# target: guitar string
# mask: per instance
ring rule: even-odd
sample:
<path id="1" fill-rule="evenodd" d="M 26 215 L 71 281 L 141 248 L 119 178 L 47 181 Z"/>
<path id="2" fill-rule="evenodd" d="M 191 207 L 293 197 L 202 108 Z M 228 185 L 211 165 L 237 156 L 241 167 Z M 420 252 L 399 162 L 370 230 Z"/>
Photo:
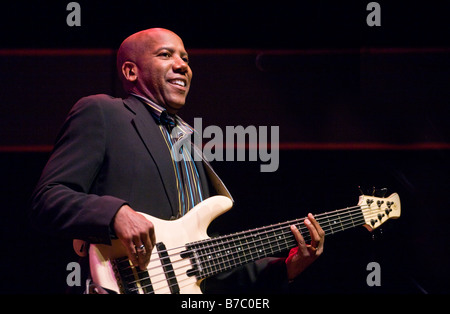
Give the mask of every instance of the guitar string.
<path id="1" fill-rule="evenodd" d="M 253 229 L 215 238 L 210 238 L 203 240 L 195 242 L 189 243 L 189 246 L 202 245 L 205 243 L 210 243 L 215 241 L 222 240 L 228 238 L 232 240 L 239 236 L 243 236 L 244 237 L 259 231 L 261 234 L 269 232 L 275 232 L 279 230 L 284 230 L 285 226 L 289 224 L 295 224 L 304 219 L 305 218 L 300 218 L 302 219 L 297 219 L 256 229 Z M 160 252 L 167 252 L 178 249 L 187 247 L 186 245 L 178 247 L 152 253 L 152 255 L 156 255 Z M 335 214 L 324 217 L 329 221 L 337 216 L 341 216 L 341 214 Z M 364 211 L 366 209 L 362 209 L 357 206 L 356 214 L 359 214 L 360 211 Z M 318 221 L 320 217 L 329 213 L 323 213 L 315 216 Z M 328 221 L 329 228 L 332 231 L 333 228 Z M 355 210 L 352 210 L 351 216 L 355 214 Z M 207 246 L 203 246 L 202 249 L 207 249 Z M 265 229 L 268 230 L 265 232 L 260 232 Z M 192 252 L 188 251 L 184 252 L 188 254 Z M 349 216 L 351 214 L 347 213 L 345 215 Z M 304 229 L 303 224 L 300 229 Z M 221 244 L 226 244 L 229 242 L 224 242 Z M 338 218 L 343 222 L 342 218 Z M 338 224 L 336 227 L 334 228 L 339 228 Z M 348 209 L 339 210 L 339 211 L 346 210 Z M 318 222 L 322 224 L 325 222 Z M 169 258 L 171 255 L 168 255 Z M 305 231 L 301 230 L 299 231 Z M 287 232 L 290 233 L 290 231 Z"/>
<path id="2" fill-rule="evenodd" d="M 256 259 L 253 255 L 254 253 L 250 252 L 250 254 L 245 255 L 237 255 L 235 258 L 227 260 L 228 265 L 224 264 L 223 257 L 218 255 L 214 258 L 208 261 L 200 261 L 200 264 L 204 262 L 203 267 L 204 268 L 202 277 L 208 277 L 212 272 L 216 272 L 216 268 L 223 269 L 232 268 L 236 264 L 243 264 L 242 259 L 245 262 Z M 285 241 L 284 247 L 278 245 L 278 250 L 274 250 L 279 252 L 292 247 L 296 245 L 295 238 L 291 236 L 291 240 Z M 353 223 L 349 224 L 345 224 L 345 228 L 356 226 L 353 219 Z M 264 242 L 263 244 L 259 244 L 252 249 L 255 249 L 261 247 L 265 248 Z M 172 265 L 180 261 L 186 262 L 184 258 L 180 260 L 171 261 Z M 364 221 L 357 221 L 358 225 L 364 223 Z M 181 265 L 182 268 L 186 267 L 190 267 L 190 265 Z M 265 256 L 271 255 L 268 252 L 264 252 Z M 148 279 L 148 277 L 137 279 L 142 280 Z M 164 273 L 153 275 L 151 276 L 155 277 Z M 274 253 L 272 247 L 270 247 L 271 253 Z M 175 267 L 173 272 L 179 268 Z M 248 256 L 251 256 L 250 260 L 248 260 Z M 209 267 L 210 271 L 207 271 Z M 167 279 L 171 279 L 170 277 Z"/>
<path id="3" fill-rule="evenodd" d="M 293 224 L 293 221 L 288 222 L 273 226 L 275 228 L 268 228 L 263 232 L 256 233 L 252 232 L 248 232 L 247 234 L 242 234 L 241 237 L 236 238 L 235 236 L 228 241 L 224 241 L 220 238 L 215 241 L 208 241 L 211 242 L 216 242 L 222 240 L 222 242 L 217 244 L 213 244 L 210 246 L 199 248 L 204 250 L 209 249 L 218 245 L 223 246 L 227 244 L 236 242 L 237 241 L 246 241 L 246 243 L 240 243 L 239 247 L 240 245 L 249 246 L 260 241 L 265 241 L 270 240 L 270 238 L 278 237 L 287 235 L 293 236 L 292 232 L 285 227 L 298 223 L 302 219 L 296 220 Z M 301 233 L 307 230 L 307 227 L 303 225 L 298 226 Z M 350 217 L 349 219 L 344 220 L 340 219 L 342 223 L 347 223 L 347 221 L 356 220 Z M 228 247 L 219 251 L 215 251 L 214 253 L 226 250 L 232 249 L 235 247 Z M 197 257 L 203 257 L 209 255 L 209 251 L 206 255 L 197 255 Z M 275 233 L 273 235 L 269 236 L 266 235 L 271 233 Z M 329 225 L 329 229 L 332 230 L 332 225 Z M 334 228 L 341 228 L 338 226 L 334 226 Z M 253 239 L 249 242 L 248 239 Z M 265 235 L 267 236 L 261 239 Z M 261 238 L 255 238 L 259 236 Z M 307 235 L 304 236 L 307 237 Z"/>
<path id="4" fill-rule="evenodd" d="M 266 231 L 262 232 L 260 230 L 264 229 L 256 229 L 244 232 L 230 236 L 207 239 L 203 243 L 199 241 L 198 245 L 202 245 L 204 243 L 212 243 L 212 246 L 203 246 L 199 248 L 204 250 L 213 247 L 217 246 L 217 244 L 211 242 L 223 241 L 219 245 L 222 245 L 235 242 L 238 235 L 242 237 L 237 240 L 246 240 L 250 237 L 261 236 L 268 233 L 273 233 L 281 230 L 285 233 L 279 233 L 274 236 L 288 234 L 292 234 L 289 229 L 287 231 L 285 226 L 294 224 L 299 223 L 302 219 L 295 220 L 266 227 L 265 226 Z M 344 223 L 344 224 L 351 223 L 357 219 L 359 219 L 358 224 L 359 225 L 364 223 L 364 217 L 354 217 L 354 210 L 353 213 L 347 215 L 346 219 L 339 218 L 340 223 L 337 223 L 333 226 L 330 221 L 334 221 L 330 218 L 326 217 L 328 225 L 324 231 L 333 233 L 336 228 L 340 229 L 339 224 Z M 299 228 L 301 232 L 307 231 L 307 227 L 300 225 Z M 223 242 L 226 238 L 232 239 L 229 242 Z M 309 233 L 304 236 L 309 238 Z M 259 238 L 254 241 L 262 241 Z M 257 235 L 255 231 L 260 231 Z M 324 221 L 320 222 L 323 226 Z M 266 238 L 262 240 L 266 240 L 267 236 Z"/>
<path id="5" fill-rule="evenodd" d="M 177 285 L 178 283 L 179 282 L 166 286 L 152 289 L 154 294 L 157 290 L 165 290 L 169 289 L 169 292 L 171 287 Z M 148 287 L 154 284 L 160 283 L 162 281 L 167 281 L 164 279 L 148 285 L 145 285 L 138 288 L 137 286 L 134 290 L 134 291 Z M 288 248 L 296 245 L 296 243 L 295 238 L 294 241 L 290 241 L 285 244 L 287 249 Z M 181 284 L 181 282 L 186 280 L 193 279 L 191 283 L 195 283 L 197 280 L 193 277 L 185 277 L 184 279 L 178 280 Z M 234 260 L 239 259 L 239 264 L 242 264 L 241 258 L 239 256 Z M 348 223 L 344 225 L 350 229 L 350 225 Z M 190 267 L 190 265 L 185 265 L 182 267 Z M 171 277 L 173 278 L 168 278 L 167 280 L 173 279 L 176 277 Z M 211 267 L 209 268 L 214 267 L 218 265 L 212 265 L 214 266 L 209 266 Z M 213 270 L 212 273 L 216 272 L 217 271 Z M 183 287 L 187 286 L 188 285 L 184 285 Z M 353 226 L 354 226 L 354 224 L 350 224 Z M 206 275 L 209 276 L 210 273 Z M 361 223 L 363 222 L 365 221 L 361 221 Z"/>
<path id="6" fill-rule="evenodd" d="M 179 288 L 183 288 L 196 283 L 197 279 L 194 277 L 185 277 L 184 279 L 178 280 L 177 279 L 177 283 L 171 284 L 169 284 L 166 286 L 154 288 L 153 285 L 155 284 L 151 283 L 146 285 L 142 285 L 139 287 L 131 288 L 128 290 L 134 291 L 138 291 L 141 289 L 145 289 L 151 286 L 153 291 L 145 293 L 148 294 L 155 294 L 156 292 L 157 291 L 168 290 L 168 292 L 172 292 L 169 290 L 173 287 L 178 286 Z M 183 285 L 179 284 L 184 281 Z M 186 283 L 187 280 L 192 281 Z M 165 281 L 167 280 L 162 280 Z"/>
<path id="7" fill-rule="evenodd" d="M 305 218 L 296 219 L 280 223 L 259 228 L 243 231 L 215 238 L 210 238 L 190 243 L 188 244 L 191 245 L 196 245 L 206 241 L 213 239 L 231 237 L 236 236 L 240 234 L 261 230 L 273 227 L 274 226 L 288 224 L 288 223 L 293 224 L 301 220 L 303 220 L 307 217 L 303 217 Z M 326 217 L 330 219 L 333 217 L 338 216 L 340 216 L 339 212 L 351 209 L 356 209 L 357 213 L 360 210 L 365 210 L 360 208 L 362 207 L 360 206 L 367 206 L 367 205 L 356 206 L 350 207 L 337 210 L 330 212 L 321 213 L 316 215 L 314 215 L 316 219 L 321 216 L 329 214 L 333 214 L 328 216 Z M 156 255 L 160 253 L 161 252 L 168 252 L 171 250 L 175 250 L 181 248 L 186 248 L 186 244 L 181 246 L 167 249 L 156 252 L 151 253 L 151 255 Z"/>
<path id="8" fill-rule="evenodd" d="M 293 220 L 276 224 L 269 226 L 264 227 L 240 232 L 228 235 L 212 238 L 207 239 L 200 241 L 190 243 L 189 246 L 200 245 L 207 243 L 215 242 L 219 240 L 230 239 L 228 242 L 223 242 L 220 244 L 227 244 L 236 241 L 236 237 L 239 235 L 243 237 L 248 237 L 248 235 L 254 234 L 255 231 L 260 231 L 259 235 L 269 232 L 285 231 L 286 225 L 296 224 L 305 218 L 301 218 Z M 167 252 L 181 249 L 186 248 L 187 245 L 163 250 L 157 252 L 153 252 L 152 255 L 156 255 L 162 252 Z M 201 247 L 202 250 L 217 246 L 214 244 L 211 246 L 205 246 Z M 300 225 L 300 231 L 303 232 L 306 227 Z M 360 211 L 360 207 L 356 210 L 351 211 L 354 213 Z M 331 215 L 326 218 L 330 219 L 336 215 Z M 319 216 L 326 214 L 326 213 L 322 214 L 316 215 L 316 219 Z M 260 232 L 265 229 L 269 229 L 266 232 Z M 286 233 L 292 234 L 289 229 Z M 189 253 L 191 252 L 186 250 L 185 253 Z M 171 257 L 169 254 L 166 258 Z M 201 256 L 196 257 L 203 257 L 203 255 L 199 255 Z M 331 230 L 333 228 L 329 225 Z"/>
<path id="9" fill-rule="evenodd" d="M 232 241 L 227 243 L 234 243 L 237 241 L 241 241 L 245 240 L 247 244 L 244 244 L 250 248 L 255 249 L 262 246 L 265 247 L 265 243 L 258 243 L 262 239 L 258 239 L 251 241 L 246 240 L 249 236 L 253 238 L 255 236 L 250 234 L 241 238 Z M 206 268 L 210 268 L 219 266 L 223 263 L 223 258 L 221 255 L 217 254 L 216 257 L 206 262 L 210 265 L 202 265 Z M 284 234 L 288 234 L 293 237 L 292 233 L 288 231 L 282 234 L 284 237 L 285 242 L 283 246 L 277 245 L 278 249 L 275 251 L 282 251 L 290 247 L 291 247 L 291 243 L 295 243 L 295 239 L 288 242 Z M 277 229 L 272 228 L 264 233 L 273 232 L 275 230 L 285 230 L 286 226 L 292 224 L 292 220 L 290 222 L 277 225 Z M 246 258 L 245 254 L 244 256 L 238 256 L 234 259 L 228 260 L 228 265 L 233 265 L 237 259 L 239 263 L 242 263 L 242 258 Z M 234 251 L 237 247 L 241 247 L 242 243 L 239 245 L 226 247 L 226 251 Z M 280 234 L 276 234 L 265 238 L 264 237 L 263 241 L 267 241 L 274 237 L 280 237 Z M 175 264 L 182 261 L 187 262 L 184 258 L 177 260 L 171 260 L 171 265 Z M 138 282 L 142 280 L 149 279 L 149 277 L 143 277 L 145 278 L 140 278 L 134 281 L 130 281 L 129 283 L 134 283 Z M 225 242 L 221 241 L 223 242 L 217 244 L 217 243 L 209 247 L 223 246 Z M 164 274 L 168 273 L 169 271 L 151 276 L 155 277 Z M 156 267 L 152 267 L 147 270 L 151 270 L 157 268 L 161 268 L 158 264 Z M 351 218 L 349 219 L 352 221 L 351 225 L 354 226 L 355 219 Z M 200 255 L 196 257 L 199 260 L 206 255 Z M 182 265 L 181 268 L 190 267 L 193 265 Z M 215 262 L 220 260 L 221 258 L 222 260 L 219 264 L 214 264 Z M 172 271 L 179 270 L 180 267 L 175 267 Z M 255 253 L 250 253 L 250 255 L 253 260 L 253 254 Z M 272 253 L 274 253 L 272 247 L 270 247 Z M 362 223 L 364 221 L 359 221 L 358 224 Z M 134 274 L 130 274 L 128 276 L 134 276 Z M 345 224 L 346 224 L 346 221 L 341 221 Z M 144 269 L 143 273 L 147 272 Z M 201 250 L 205 250 L 202 247 Z M 209 253 L 205 254 L 208 255 Z"/>
<path id="10" fill-rule="evenodd" d="M 207 276 L 212 272 L 208 272 L 208 269 L 211 269 L 214 273 L 214 268 L 226 268 L 233 267 L 237 264 L 241 264 L 251 260 L 257 259 L 263 256 L 266 256 L 294 247 L 297 243 L 292 233 L 288 230 L 289 231 L 283 232 L 284 239 L 284 243 L 280 243 L 275 245 L 270 244 L 266 245 L 263 241 L 267 239 L 265 239 L 254 241 L 247 246 L 254 250 L 247 254 L 242 254 L 238 251 L 232 250 L 236 256 L 224 262 L 223 256 L 215 256 L 215 257 L 205 261 L 200 261 L 200 263 L 203 263 L 203 273 Z M 340 231 L 355 226 L 355 219 L 352 219 L 352 223 L 344 223 Z M 356 222 L 363 224 L 363 220 Z M 237 246 L 239 248 L 244 245 L 241 244 Z M 256 259 L 253 255 L 257 255 Z M 288 235 L 288 238 L 285 236 Z M 262 256 L 259 255 L 262 253 Z"/>
<path id="11" fill-rule="evenodd" d="M 193 284 L 197 281 L 196 277 L 189 277 L 187 276 L 183 279 L 176 278 L 177 282 L 174 284 L 165 285 L 161 287 L 156 287 L 159 283 L 163 282 L 167 282 L 167 280 L 173 279 L 176 277 L 168 278 L 166 280 L 166 277 L 160 280 L 156 281 L 151 281 L 149 277 L 144 278 L 140 278 L 134 281 L 129 281 L 125 283 L 130 284 L 139 284 L 139 286 L 137 286 L 130 288 L 129 286 L 128 290 L 133 291 L 138 291 L 141 289 L 145 289 L 149 287 L 152 287 L 153 292 L 147 292 L 147 294 L 154 293 L 158 290 L 165 290 L 169 289 L 173 286 L 179 285 L 182 288 L 188 286 L 186 283 L 184 286 L 182 286 L 178 284 L 184 281 L 189 280 L 191 280 Z M 165 276 L 166 272 L 158 274 L 152 275 L 152 279 L 153 279 L 164 274 Z M 143 281 L 144 281 L 149 279 L 150 283 L 148 284 L 143 285 Z M 188 264 L 184 265 L 185 268 L 189 268 L 192 267 Z M 132 275 L 134 276 L 134 274 L 127 275 L 129 276 Z M 137 269 L 134 270 L 137 271 Z"/>
<path id="12" fill-rule="evenodd" d="M 157 281 L 152 281 L 150 280 L 150 276 L 145 278 L 140 278 L 136 280 L 127 282 L 129 284 L 139 283 L 140 284 L 140 288 L 144 288 L 151 287 L 154 291 L 168 288 L 170 289 L 170 287 L 175 286 L 180 282 L 192 278 L 196 283 L 197 279 L 194 277 L 190 277 L 186 276 L 186 278 L 182 280 L 181 280 L 175 276 L 171 277 L 166 277 L 167 272 L 163 272 L 155 275 L 152 275 L 152 280 L 156 277 L 164 275 L 164 278 L 161 279 Z M 177 279 L 177 283 L 157 288 L 153 287 L 162 282 L 167 282 L 171 280 L 172 279 Z M 149 279 L 150 283 L 145 285 L 144 284 L 143 286 L 141 282 Z M 188 268 L 191 266 L 189 265 L 185 265 L 180 268 Z M 135 290 L 139 289 L 139 287 L 136 287 Z M 129 289 L 132 290 L 134 289 Z"/>
<path id="13" fill-rule="evenodd" d="M 227 244 L 237 241 L 235 235 L 234 237 L 230 236 L 226 236 L 224 237 L 220 237 L 216 238 L 206 239 L 204 243 L 218 242 L 216 241 L 218 240 L 222 240 L 222 243 L 219 244 L 222 245 Z M 301 219 L 296 219 L 298 220 L 287 221 L 289 222 L 281 223 L 276 225 L 272 225 L 272 227 L 278 226 L 277 227 L 279 228 L 272 228 L 264 232 L 265 233 L 271 232 L 275 232 L 279 230 L 285 230 L 286 226 L 286 225 L 290 225 L 294 223 L 298 223 Z M 250 233 L 249 231 L 244 232 L 240 235 L 242 236 L 241 240 L 244 239 L 248 238 L 250 236 L 255 236 L 251 231 L 255 231 L 250 229 Z M 217 246 L 217 244 L 212 244 L 212 246 L 206 247 L 208 246 L 204 246 L 200 248 L 197 248 L 197 250 L 201 249 L 202 250 L 208 249 Z M 307 228 L 303 226 L 300 226 L 300 232 L 307 231 Z M 231 237 L 231 242 L 230 241 L 226 242 L 223 242 L 223 239 L 227 237 Z M 325 230 L 326 232 L 331 230 L 333 234 L 333 228 L 329 223 L 329 228 Z M 354 219 L 350 217 L 349 219 L 343 220 L 341 218 L 341 222 L 345 223 L 349 220 L 354 220 Z M 292 235 L 292 234 L 289 229 L 287 232 L 282 233 L 281 235 L 289 234 Z M 200 258 L 198 257 L 203 257 L 206 255 L 198 255 L 195 257 Z M 362 224 L 365 221 L 359 221 L 358 225 Z M 233 249 L 236 247 L 229 247 L 226 249 Z M 176 249 L 177 248 L 173 248 L 171 249 L 165 251 L 167 251 Z M 309 233 L 305 237 L 309 238 Z M 197 245 L 202 243 L 201 242 L 197 242 Z M 184 248 L 185 248 L 185 246 L 181 247 L 177 249 Z M 337 226 L 334 226 L 334 228 L 338 227 L 339 228 L 338 224 Z M 262 241 L 258 239 L 254 241 Z M 189 251 L 185 251 L 185 253 L 189 253 Z M 243 234 L 247 232 L 247 235 Z M 171 256 L 172 255 L 167 256 L 170 258 Z M 175 260 L 172 264 L 176 262 Z M 260 233 L 260 235 L 262 234 L 264 233 Z M 276 234 L 279 236 L 280 234 Z M 318 214 L 316 217 L 319 216 Z M 329 220 L 328 217 L 327 220 Z M 351 221 L 350 224 L 352 224 Z M 254 229 L 257 230 L 259 229 Z"/>
<path id="14" fill-rule="evenodd" d="M 284 227 L 282 232 L 265 238 L 248 241 L 248 238 L 253 238 L 253 235 L 246 236 L 227 243 L 234 243 L 242 241 L 234 246 L 232 246 L 222 249 L 222 251 L 227 250 L 227 254 L 230 251 L 236 254 L 240 253 L 234 249 L 245 246 L 253 250 L 248 255 L 239 255 L 233 260 L 228 259 L 227 262 L 231 264 L 236 261 L 249 256 L 254 259 L 253 255 L 257 255 L 260 253 L 268 254 L 269 249 L 272 254 L 292 247 L 296 245 L 296 241 L 291 231 Z M 346 229 L 364 224 L 365 221 L 363 217 L 355 218 L 356 217 L 351 217 L 342 221 L 341 227 L 338 226 L 339 230 L 336 230 L 336 226 L 325 228 L 325 232 L 329 232 L 331 230 L 333 234 L 336 231 L 341 231 Z M 205 267 L 216 267 L 212 262 L 222 260 L 219 264 L 223 264 L 224 255 L 217 255 L 217 250 L 213 252 L 215 257 L 210 260 L 202 261 L 201 257 L 210 256 L 210 251 L 205 254 L 196 256 L 200 263 L 209 263 L 209 266 L 202 265 Z M 263 242 L 275 237 L 283 236 L 284 243 L 279 244 L 280 241 L 276 244 L 269 243 L 268 246 Z M 218 243 L 209 247 L 219 247 L 224 245 L 224 243 Z M 308 231 L 306 227 L 301 226 L 299 231 L 303 232 Z M 305 241 L 310 241 L 310 235 L 308 234 L 304 236 Z M 259 248 L 264 248 L 263 252 L 255 252 Z M 265 233 L 272 233 L 271 229 Z M 199 250 L 205 251 L 206 250 L 200 247 Z M 287 234 L 289 238 L 285 238 Z M 245 239 L 246 243 L 242 243 Z"/>
<path id="15" fill-rule="evenodd" d="M 169 288 L 173 286 L 178 286 L 179 288 L 183 288 L 189 285 L 194 284 L 198 281 L 197 280 L 196 277 L 187 277 L 187 276 L 183 278 L 185 279 L 180 279 L 175 277 L 169 278 L 168 279 L 168 280 L 173 279 L 177 279 L 177 281 L 173 284 L 169 284 L 169 286 L 165 286 L 157 288 L 152 286 L 152 293 L 160 292 L 161 291 L 166 290 L 168 293 L 167 289 L 171 289 Z M 217 272 L 217 266 L 210 266 L 211 267 L 209 268 L 214 267 L 216 268 L 211 270 L 213 271 L 209 273 L 205 273 L 207 278 L 211 273 L 213 274 Z M 291 241 L 290 245 L 289 245 L 285 248 L 288 248 L 296 245 L 296 241 Z M 182 285 L 182 282 L 190 279 L 191 283 L 186 283 Z M 219 266 L 219 270 L 222 271 L 227 269 Z M 152 285 L 152 283 L 148 284 L 150 285 L 143 286 L 140 288 L 145 288 Z M 190 266 L 185 264 L 184 268 L 189 268 Z M 242 262 L 239 257 L 239 263 L 241 264 Z M 162 281 L 166 281 L 164 278 Z M 205 278 L 205 276 L 202 277 Z"/>
<path id="16" fill-rule="evenodd" d="M 343 230 L 344 230 L 348 228 L 356 226 L 355 225 L 355 220 L 358 225 L 358 226 L 364 223 L 365 221 L 364 217 L 359 217 L 359 221 L 351 217 L 343 221 L 342 218 L 340 222 L 342 228 L 339 228 Z M 224 260 L 222 256 L 219 256 L 214 258 L 209 261 L 210 265 L 205 267 L 205 268 L 209 267 L 210 268 L 217 267 L 219 264 L 219 268 L 223 263 L 223 261 L 218 264 L 211 264 L 212 261 L 217 261 L 220 259 Z M 280 250 L 281 251 L 293 246 L 297 245 L 296 244 L 295 237 L 294 239 L 292 235 L 290 240 L 284 244 L 287 246 L 282 248 L 284 249 L 279 248 Z M 287 222 L 276 225 L 274 226 L 288 225 L 293 222 L 297 222 L 301 220 L 302 219 L 298 219 L 296 220 Z M 245 255 L 243 256 L 238 256 L 232 260 L 231 261 L 239 260 L 239 264 L 243 263 L 242 262 L 241 259 L 246 257 Z M 329 227 L 326 231 L 326 232 L 331 230 L 333 234 L 334 233 L 333 228 L 330 224 Z M 315 215 L 316 219 L 321 219 L 317 217 L 325 215 L 328 213 L 325 213 L 321 214 Z M 179 260 L 171 262 L 171 264 L 173 264 L 179 261 L 185 260 L 184 258 Z M 275 232 L 273 231 L 277 229 L 271 229 L 265 232 L 266 233 L 271 232 Z M 234 241 L 241 241 L 246 238 L 245 237 Z M 221 243 L 213 245 L 213 247 L 219 245 L 223 245 L 223 243 Z M 373 209 L 367 208 L 368 209 L 363 209 L 364 211 L 371 210 L 375 210 Z M 284 234 L 292 234 L 289 230 L 288 232 L 284 232 Z M 190 265 L 184 265 L 181 267 L 190 267 Z M 267 237 L 264 239 L 262 239 L 267 241 L 270 237 Z M 329 217 L 325 217 L 328 221 L 331 216 L 327 216 Z M 254 237 L 255 236 L 251 234 L 246 236 Z M 305 227 L 300 227 L 300 229 L 304 229 L 304 228 L 308 229 Z M 230 247 L 226 249 L 233 249 L 233 247 Z M 144 280 L 148 278 L 143 278 L 139 280 Z M 250 253 L 250 255 L 253 259 L 252 253 Z M 273 254 L 273 251 L 271 247 L 271 251 Z M 263 247 L 265 247 L 264 243 L 263 245 L 262 243 Z M 256 249 L 257 247 L 258 246 L 253 247 Z M 349 216 L 348 212 L 346 215 Z M 250 246 L 251 243 L 247 245 Z M 258 241 L 262 241 L 260 240 L 255 240 Z M 347 209 L 343 209 L 341 210 L 345 210 Z M 375 215 L 378 213 L 374 213 Z M 321 224 L 324 222 L 320 222 Z M 304 231 L 306 230 L 302 230 L 300 231 Z M 253 241 L 254 245 L 255 241 Z M 258 245 L 261 246 L 261 244 Z M 245 262 L 247 262 L 246 259 Z M 356 206 L 359 207 L 361 206 Z M 352 221 L 350 222 L 347 221 Z M 259 229 L 254 229 L 257 230 Z M 340 231 L 342 230 L 337 230 Z M 158 275 L 153 275 L 156 276 Z M 172 278 L 167 278 L 170 279 Z"/>

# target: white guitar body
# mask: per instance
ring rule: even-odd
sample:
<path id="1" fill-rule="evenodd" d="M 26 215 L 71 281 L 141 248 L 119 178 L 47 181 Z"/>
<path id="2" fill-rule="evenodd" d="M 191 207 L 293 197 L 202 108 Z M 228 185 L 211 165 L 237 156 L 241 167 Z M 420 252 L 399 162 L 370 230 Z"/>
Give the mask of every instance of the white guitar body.
<path id="1" fill-rule="evenodd" d="M 156 241 L 164 243 L 170 256 L 179 289 L 179 293 L 188 294 L 201 293 L 200 284 L 201 280 L 197 280 L 195 276 L 189 277 L 186 273 L 192 266 L 189 258 L 183 258 L 179 255 L 186 249 L 185 244 L 191 242 L 197 241 L 208 238 L 207 231 L 208 226 L 215 218 L 229 210 L 233 204 L 231 200 L 224 196 L 214 196 L 202 202 L 192 209 L 180 219 L 171 221 L 162 220 L 142 213 L 147 219 L 153 223 L 156 236 Z M 125 249 L 119 240 L 113 240 L 112 246 L 108 245 L 91 244 L 89 250 L 90 269 L 93 282 L 97 283 L 103 287 L 118 293 L 124 293 L 117 278 L 117 271 L 113 265 L 112 261 L 127 255 Z M 153 292 L 166 294 L 171 292 L 166 275 L 167 271 L 162 264 L 160 258 L 153 258 L 158 256 L 153 248 L 152 257 L 147 268 L 148 274 L 151 279 L 151 284 Z M 145 287 L 141 287 L 141 284 L 136 284 L 138 289 L 137 293 L 145 293 Z M 132 269 L 135 275 L 137 270 L 133 267 Z"/>

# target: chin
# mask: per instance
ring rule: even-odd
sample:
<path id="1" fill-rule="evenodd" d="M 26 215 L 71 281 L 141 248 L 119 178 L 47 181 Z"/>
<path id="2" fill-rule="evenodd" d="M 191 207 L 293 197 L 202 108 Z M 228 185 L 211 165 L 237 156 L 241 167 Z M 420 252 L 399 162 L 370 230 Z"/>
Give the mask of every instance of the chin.
<path id="1" fill-rule="evenodd" d="M 183 103 L 172 103 L 167 105 L 167 110 L 171 113 L 175 113 L 179 110 L 183 108 L 185 104 L 185 102 L 181 102 Z"/>

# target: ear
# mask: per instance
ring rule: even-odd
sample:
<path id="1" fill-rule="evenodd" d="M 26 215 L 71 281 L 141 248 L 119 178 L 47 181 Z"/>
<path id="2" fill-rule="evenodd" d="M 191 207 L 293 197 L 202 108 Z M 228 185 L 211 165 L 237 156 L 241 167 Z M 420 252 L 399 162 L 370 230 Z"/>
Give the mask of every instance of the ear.
<path id="1" fill-rule="evenodd" d="M 122 65 L 122 73 L 124 77 L 127 81 L 133 82 L 137 80 L 138 76 L 137 75 L 137 67 L 135 63 L 130 61 L 125 61 Z"/>

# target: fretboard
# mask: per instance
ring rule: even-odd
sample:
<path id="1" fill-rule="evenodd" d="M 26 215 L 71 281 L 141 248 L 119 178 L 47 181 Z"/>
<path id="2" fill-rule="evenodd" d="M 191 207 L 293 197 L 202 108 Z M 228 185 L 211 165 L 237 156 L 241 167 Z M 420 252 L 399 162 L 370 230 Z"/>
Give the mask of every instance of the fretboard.
<path id="1" fill-rule="evenodd" d="M 187 251 L 190 252 L 191 260 L 195 266 L 194 274 L 199 279 L 209 277 L 245 264 L 265 257 L 272 256 L 297 246 L 297 243 L 290 229 L 290 225 L 295 225 L 299 230 L 307 243 L 310 243 L 310 234 L 303 222 L 305 218 L 301 218 L 281 223 L 222 236 L 191 243 L 187 244 Z M 354 227 L 363 225 L 365 222 L 360 206 L 357 206 L 316 215 L 315 218 L 321 226 L 327 236 Z"/>

